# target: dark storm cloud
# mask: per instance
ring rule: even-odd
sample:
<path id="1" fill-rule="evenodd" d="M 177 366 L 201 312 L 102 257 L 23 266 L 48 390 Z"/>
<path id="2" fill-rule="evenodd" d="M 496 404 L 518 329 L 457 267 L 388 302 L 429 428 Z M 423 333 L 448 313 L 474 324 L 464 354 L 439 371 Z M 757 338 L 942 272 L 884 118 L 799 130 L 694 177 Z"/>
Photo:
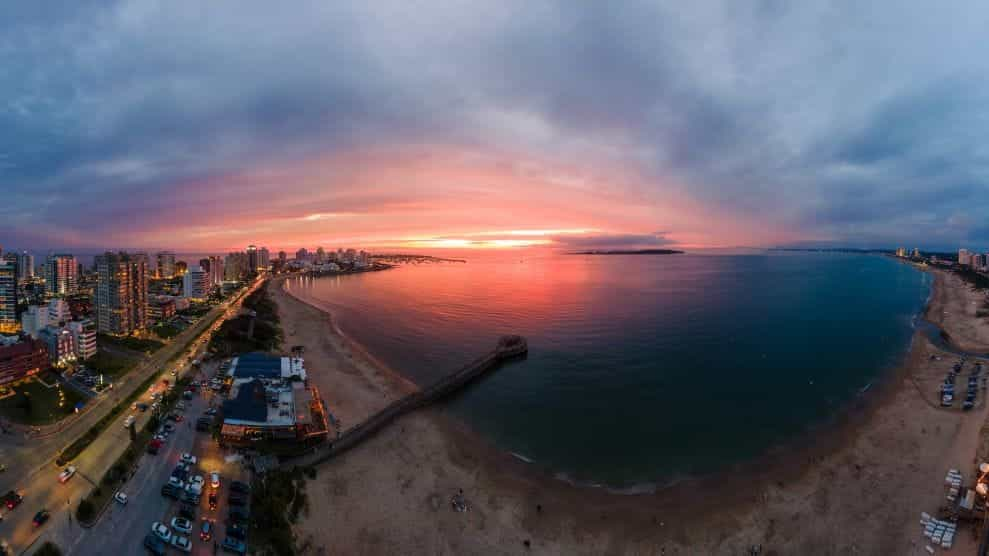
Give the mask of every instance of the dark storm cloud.
<path id="1" fill-rule="evenodd" d="M 975 2 L 936 7 L 918 2 L 799 4 L 776 2 L 623 2 L 619 4 L 558 2 L 300 3 L 290 9 L 267 2 L 133 2 L 7 3 L 0 12 L 0 239 L 42 243 L 51 237 L 101 240 L 169 217 L 199 221 L 241 206 L 234 199 L 190 186 L 275 163 L 288 163 L 364 145 L 446 143 L 518 149 L 560 161 L 600 162 L 642 167 L 651 178 L 641 191 L 621 192 L 661 206 L 670 195 L 685 196 L 720 213 L 831 241 L 890 242 L 946 247 L 959 243 L 988 248 L 989 154 L 984 137 L 989 115 L 985 29 L 989 8 Z M 22 231 L 41 222 L 55 222 L 46 233 Z"/>

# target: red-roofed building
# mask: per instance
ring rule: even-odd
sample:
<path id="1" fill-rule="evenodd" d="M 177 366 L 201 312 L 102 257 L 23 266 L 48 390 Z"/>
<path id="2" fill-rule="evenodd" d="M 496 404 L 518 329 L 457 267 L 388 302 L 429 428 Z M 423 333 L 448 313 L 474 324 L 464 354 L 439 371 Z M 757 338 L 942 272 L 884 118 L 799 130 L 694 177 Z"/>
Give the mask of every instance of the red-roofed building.
<path id="1" fill-rule="evenodd" d="M 47 347 L 44 341 L 28 338 L 15 344 L 0 346 L 0 384 L 12 382 L 38 373 L 49 368 L 50 364 Z"/>

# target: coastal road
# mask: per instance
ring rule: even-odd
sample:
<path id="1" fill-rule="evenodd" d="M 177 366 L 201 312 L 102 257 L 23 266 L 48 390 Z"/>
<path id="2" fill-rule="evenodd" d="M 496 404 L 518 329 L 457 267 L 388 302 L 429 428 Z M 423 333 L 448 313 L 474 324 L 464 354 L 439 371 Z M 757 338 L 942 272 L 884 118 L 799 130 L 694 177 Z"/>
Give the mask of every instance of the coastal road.
<path id="1" fill-rule="evenodd" d="M 189 360 L 199 356 L 205 350 L 209 334 L 226 319 L 237 314 L 244 298 L 264 282 L 258 280 L 235 299 L 217 306 L 167 345 L 150 356 L 115 385 L 113 392 L 93 402 L 97 404 L 65 429 L 50 437 L 39 439 L 15 439 L 8 435 L 0 439 L 3 459 L 9 468 L 0 478 L 0 492 L 15 490 L 24 494 L 24 501 L 21 506 L 5 515 L 0 525 L 0 539 L 6 539 L 17 554 L 36 541 L 37 533 L 31 523 L 33 514 L 42 508 L 52 512 L 52 522 L 70 526 L 70 512 L 100 479 L 126 448 L 129 442 L 129 432 L 121 426 L 127 414 L 120 414 L 119 423 L 112 423 L 73 463 L 79 469 L 78 476 L 63 485 L 57 482 L 58 469 L 51 464 L 60 451 L 104 416 L 120 401 L 128 396 L 147 379 L 156 373 L 160 373 L 160 378 L 172 378 L 166 367 L 173 358 L 172 368 L 187 370 Z M 137 412 L 137 425 L 142 427 L 150 415 Z"/>

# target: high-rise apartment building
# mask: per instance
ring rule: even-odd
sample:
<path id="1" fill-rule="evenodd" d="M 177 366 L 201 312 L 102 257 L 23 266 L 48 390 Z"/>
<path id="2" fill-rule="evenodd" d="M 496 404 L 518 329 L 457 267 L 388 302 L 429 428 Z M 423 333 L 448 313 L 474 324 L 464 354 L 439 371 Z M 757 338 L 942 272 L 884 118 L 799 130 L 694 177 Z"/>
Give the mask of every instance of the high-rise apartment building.
<path id="1" fill-rule="evenodd" d="M 232 252 L 227 255 L 224 260 L 224 279 L 231 282 L 240 281 L 247 272 L 248 264 L 246 253 Z"/>
<path id="2" fill-rule="evenodd" d="M 258 253 L 258 265 L 255 271 L 265 271 L 269 270 L 270 266 L 270 251 L 265 247 L 261 247 Z"/>
<path id="3" fill-rule="evenodd" d="M 301 262 L 307 262 L 309 259 L 309 254 L 306 248 L 300 248 L 295 255 L 295 260 Z"/>
<path id="4" fill-rule="evenodd" d="M 85 360 L 96 355 L 97 350 L 96 337 L 96 324 L 90 319 L 85 319 L 78 321 L 73 321 L 68 324 L 68 328 L 72 334 L 74 339 L 74 345 L 76 352 L 76 356 L 78 360 Z"/>
<path id="5" fill-rule="evenodd" d="M 35 274 L 34 263 L 34 256 L 25 251 L 23 251 L 17 255 L 18 272 L 18 277 L 19 281 L 24 282 L 33 279 Z"/>
<path id="6" fill-rule="evenodd" d="M 208 282 L 208 275 L 201 266 L 191 266 L 183 277 L 183 292 L 182 297 L 186 298 L 199 300 L 207 298 L 210 290 Z"/>
<path id="7" fill-rule="evenodd" d="M 6 260 L 0 258 L 0 333 L 8 333 L 17 332 L 20 328 L 17 316 L 17 267 L 16 263 Z"/>
<path id="8" fill-rule="evenodd" d="M 248 272 L 256 272 L 258 267 L 258 254 L 257 247 L 253 245 L 249 245 L 246 251 Z"/>
<path id="9" fill-rule="evenodd" d="M 76 293 L 78 282 L 78 263 L 75 257 L 70 254 L 52 254 L 47 257 L 45 265 L 45 271 L 46 291 L 52 295 L 70 295 Z"/>
<path id="10" fill-rule="evenodd" d="M 98 279 L 96 299 L 97 330 L 102 333 L 129 334 L 147 327 L 148 301 L 147 295 L 148 277 L 148 258 L 143 254 L 112 253 L 108 252 L 96 258 Z"/>
<path id="11" fill-rule="evenodd" d="M 209 259 L 208 282 L 211 287 L 221 285 L 224 279 L 224 261 L 223 257 L 217 256 L 210 256 Z"/>
<path id="12" fill-rule="evenodd" d="M 158 278 L 163 278 L 168 279 L 173 278 L 176 274 L 176 270 L 175 266 L 176 260 L 176 255 L 171 252 L 160 252 L 156 254 L 156 273 Z"/>
<path id="13" fill-rule="evenodd" d="M 21 323 L 23 332 L 34 338 L 38 338 L 41 330 L 48 326 L 49 322 L 49 305 L 30 305 L 27 309 L 21 316 Z"/>

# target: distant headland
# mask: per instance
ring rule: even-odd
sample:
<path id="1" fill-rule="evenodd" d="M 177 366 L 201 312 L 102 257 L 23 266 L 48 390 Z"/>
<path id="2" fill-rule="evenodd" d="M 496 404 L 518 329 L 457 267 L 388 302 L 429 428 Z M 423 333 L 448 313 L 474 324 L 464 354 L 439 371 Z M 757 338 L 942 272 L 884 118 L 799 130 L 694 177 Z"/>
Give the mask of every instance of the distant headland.
<path id="1" fill-rule="evenodd" d="M 574 252 L 570 254 L 581 255 L 666 255 L 683 254 L 683 251 L 664 249 L 641 249 L 639 250 L 594 250 Z"/>

